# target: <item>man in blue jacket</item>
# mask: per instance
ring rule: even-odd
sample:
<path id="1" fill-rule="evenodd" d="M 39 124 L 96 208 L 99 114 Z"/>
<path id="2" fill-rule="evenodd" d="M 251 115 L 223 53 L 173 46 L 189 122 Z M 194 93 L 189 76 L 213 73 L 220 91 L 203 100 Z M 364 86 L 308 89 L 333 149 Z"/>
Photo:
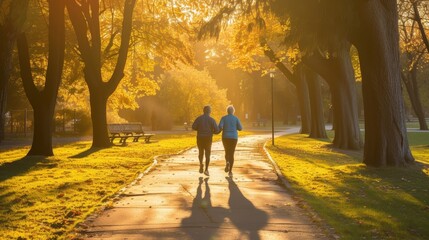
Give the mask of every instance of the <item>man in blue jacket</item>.
<path id="1" fill-rule="evenodd" d="M 211 111 L 211 107 L 206 105 L 203 109 L 203 115 L 196 118 L 192 126 L 192 129 L 197 131 L 197 144 L 199 152 L 198 159 L 199 157 L 200 166 L 199 173 L 203 173 L 204 166 L 203 164 L 203 160 L 204 154 L 206 159 L 205 163 L 205 167 L 204 174 L 209 176 L 208 165 L 209 167 L 210 160 L 212 141 L 213 134 L 217 134 L 220 132 L 216 122 L 210 115 Z"/>

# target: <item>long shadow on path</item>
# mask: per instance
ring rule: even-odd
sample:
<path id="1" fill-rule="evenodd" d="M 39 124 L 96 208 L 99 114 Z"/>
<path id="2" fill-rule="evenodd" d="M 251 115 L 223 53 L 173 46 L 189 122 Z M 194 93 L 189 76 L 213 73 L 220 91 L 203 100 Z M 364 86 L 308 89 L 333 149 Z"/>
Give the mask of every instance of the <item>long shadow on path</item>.
<path id="1" fill-rule="evenodd" d="M 230 193 L 229 201 L 228 201 L 230 209 L 229 217 L 231 221 L 237 228 L 240 232 L 241 237 L 240 235 L 239 239 L 243 239 L 243 235 L 247 236 L 247 239 L 254 240 L 260 239 L 259 232 L 262 228 L 266 226 L 268 222 L 268 217 L 267 213 L 255 207 L 253 203 L 245 197 L 237 185 L 232 178 L 226 177 L 228 181 L 228 185 Z"/>
<path id="2" fill-rule="evenodd" d="M 259 232 L 262 228 L 266 226 L 268 222 L 268 217 L 267 213 L 255 207 L 253 203 L 245 197 L 237 185 L 232 179 L 227 177 L 229 190 L 230 194 L 228 200 L 229 209 L 221 207 L 212 207 L 210 188 L 208 182 L 208 178 L 204 179 L 200 176 L 198 186 L 196 191 L 196 195 L 193 200 L 190 216 L 182 220 L 181 227 L 190 239 L 220 239 L 223 237 L 218 234 L 225 234 L 225 231 L 233 231 L 230 233 L 241 239 L 257 240 L 260 239 Z M 233 228 L 227 226 L 221 229 L 221 225 L 225 223 L 225 218 L 229 218 Z M 203 182 L 205 187 L 204 196 L 202 189 Z"/>
<path id="3" fill-rule="evenodd" d="M 192 239 L 214 239 L 218 230 L 219 226 L 223 223 L 223 219 L 226 217 L 227 211 L 225 208 L 219 207 L 213 207 L 211 201 L 211 197 L 210 188 L 208 184 L 209 177 L 204 179 L 200 176 L 195 198 L 194 197 L 191 209 L 191 214 L 188 218 L 184 218 L 181 223 L 181 227 L 183 228 L 185 233 Z M 205 187 L 204 198 L 202 195 L 202 185 L 204 181 Z"/>

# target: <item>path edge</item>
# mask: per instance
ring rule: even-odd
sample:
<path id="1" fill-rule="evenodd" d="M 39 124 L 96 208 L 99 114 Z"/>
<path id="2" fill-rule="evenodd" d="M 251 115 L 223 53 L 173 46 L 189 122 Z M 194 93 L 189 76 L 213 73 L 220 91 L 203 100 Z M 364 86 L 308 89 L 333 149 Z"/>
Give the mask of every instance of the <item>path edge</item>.
<path id="1" fill-rule="evenodd" d="M 300 204 L 299 208 L 306 212 L 307 214 L 317 225 L 325 234 L 328 239 L 336 239 L 334 240 L 341 239 L 336 232 L 326 221 L 322 219 L 316 211 L 303 199 L 294 191 L 290 183 L 287 179 L 282 173 L 280 168 L 277 163 L 272 157 L 266 147 L 268 142 L 269 141 L 265 141 L 262 147 L 267 157 L 270 161 L 278 177 L 282 184 L 293 196 L 295 201 Z M 289 135 L 295 133 L 287 133 L 282 135 L 274 137 L 276 138 L 282 136 Z"/>
<path id="2" fill-rule="evenodd" d="M 109 199 L 100 206 L 96 208 L 91 212 L 80 222 L 75 225 L 67 235 L 74 237 L 71 239 L 81 239 L 78 237 L 84 237 L 86 230 L 89 226 L 89 223 L 93 221 L 95 218 L 99 217 L 101 213 L 112 208 L 113 203 L 121 199 L 122 195 L 126 190 L 135 185 L 145 176 L 155 169 L 158 164 L 163 158 L 167 158 L 179 155 L 196 147 L 192 146 L 181 150 L 175 153 L 161 155 L 157 155 L 152 158 L 152 162 L 150 166 L 146 168 L 143 172 L 139 173 L 135 179 L 112 195 L 105 198 Z"/>

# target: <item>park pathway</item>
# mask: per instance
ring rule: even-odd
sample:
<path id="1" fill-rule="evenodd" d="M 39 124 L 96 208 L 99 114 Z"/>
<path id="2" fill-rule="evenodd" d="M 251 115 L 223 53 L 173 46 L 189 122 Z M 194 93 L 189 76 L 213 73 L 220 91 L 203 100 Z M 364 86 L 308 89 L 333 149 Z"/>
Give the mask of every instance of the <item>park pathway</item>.
<path id="1" fill-rule="evenodd" d="M 233 178 L 229 178 L 224 171 L 225 164 L 223 147 L 220 142 L 213 143 L 211 164 L 209 169 L 210 177 L 200 174 L 198 170 L 197 149 L 193 148 L 181 154 L 160 159 L 157 165 L 152 170 L 124 192 L 122 197 L 109 209 L 104 211 L 97 216 L 91 217 L 86 222 L 88 227 L 82 234 L 83 239 L 189 239 L 193 240 L 218 239 L 328 239 L 306 211 L 299 207 L 300 203 L 295 200 L 289 191 L 280 184 L 274 169 L 262 149 L 264 142 L 270 139 L 271 134 L 261 134 L 240 138 L 237 147 Z M 296 131 L 296 129 L 289 129 L 286 133 Z"/>

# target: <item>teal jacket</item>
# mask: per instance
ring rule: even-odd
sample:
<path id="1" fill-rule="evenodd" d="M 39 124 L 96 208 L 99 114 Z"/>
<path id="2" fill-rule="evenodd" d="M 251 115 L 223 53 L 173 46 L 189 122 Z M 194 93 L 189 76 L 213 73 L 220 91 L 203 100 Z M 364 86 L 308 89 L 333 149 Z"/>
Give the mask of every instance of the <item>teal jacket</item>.
<path id="1" fill-rule="evenodd" d="M 228 115 L 222 117 L 219 124 L 219 128 L 222 132 L 222 138 L 238 139 L 238 134 L 237 130 L 240 131 L 242 130 L 242 126 L 240 121 L 237 117 L 232 114 L 228 114 Z"/>

